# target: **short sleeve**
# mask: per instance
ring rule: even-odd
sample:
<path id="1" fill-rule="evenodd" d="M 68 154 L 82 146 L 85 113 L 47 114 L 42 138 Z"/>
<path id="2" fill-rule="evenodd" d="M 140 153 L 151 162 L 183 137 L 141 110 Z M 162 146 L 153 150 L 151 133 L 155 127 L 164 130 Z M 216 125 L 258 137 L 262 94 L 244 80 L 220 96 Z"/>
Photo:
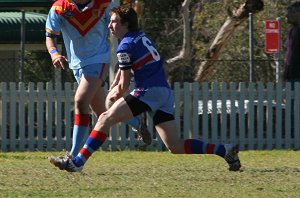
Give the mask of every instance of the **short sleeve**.
<path id="1" fill-rule="evenodd" d="M 131 69 L 132 67 L 133 62 L 131 54 L 130 47 L 128 44 L 121 43 L 117 51 L 117 55 L 119 66 L 120 69 L 123 70 Z"/>
<path id="2" fill-rule="evenodd" d="M 59 35 L 60 34 L 62 25 L 62 21 L 61 16 L 57 14 L 53 8 L 51 8 L 47 17 L 46 24 L 46 32 L 53 34 Z"/>

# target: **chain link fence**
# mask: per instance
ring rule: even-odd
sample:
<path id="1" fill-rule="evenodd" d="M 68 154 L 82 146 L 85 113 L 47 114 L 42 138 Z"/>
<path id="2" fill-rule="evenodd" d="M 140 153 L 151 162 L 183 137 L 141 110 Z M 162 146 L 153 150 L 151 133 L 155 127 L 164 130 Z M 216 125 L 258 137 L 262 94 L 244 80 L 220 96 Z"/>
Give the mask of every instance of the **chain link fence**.
<path id="1" fill-rule="evenodd" d="M 8 59 L 1 59 L 0 64 L 0 82 L 19 82 L 20 80 L 20 62 L 18 59 L 10 58 Z"/>
<path id="2" fill-rule="evenodd" d="M 22 77 L 23 75 L 23 82 L 27 83 L 30 82 L 62 82 L 60 83 L 69 82 L 75 82 L 73 76 L 72 72 L 68 69 L 64 70 L 59 69 L 55 69 L 52 65 L 51 59 L 49 55 L 46 51 L 31 51 L 26 53 L 24 60 L 24 68 L 22 68 L 21 59 L 16 56 L 14 56 L 18 58 L 0 58 L 0 82 L 21 82 Z"/>
<path id="3" fill-rule="evenodd" d="M 49 58 L 47 53 L 45 57 L 39 56 L 38 59 L 25 58 L 25 66 L 24 70 L 21 69 L 20 59 L 16 58 L 5 58 L 0 59 L 0 82 L 21 82 L 21 71 L 23 71 L 24 82 L 75 82 L 72 73 L 70 69 L 65 70 L 55 69 L 53 68 L 50 57 Z M 211 76 L 211 81 L 214 81 L 218 79 L 227 79 L 228 82 L 245 82 L 249 81 L 249 60 L 219 60 L 215 62 L 215 69 L 220 71 Z M 276 78 L 276 66 L 273 61 L 267 60 L 254 60 L 253 77 L 253 82 L 275 82 Z M 181 65 L 181 67 L 171 68 L 166 68 L 168 72 L 168 78 L 172 84 L 175 82 L 193 82 L 195 73 L 196 71 L 188 65 Z M 280 60 L 278 64 L 282 65 L 284 61 Z"/>

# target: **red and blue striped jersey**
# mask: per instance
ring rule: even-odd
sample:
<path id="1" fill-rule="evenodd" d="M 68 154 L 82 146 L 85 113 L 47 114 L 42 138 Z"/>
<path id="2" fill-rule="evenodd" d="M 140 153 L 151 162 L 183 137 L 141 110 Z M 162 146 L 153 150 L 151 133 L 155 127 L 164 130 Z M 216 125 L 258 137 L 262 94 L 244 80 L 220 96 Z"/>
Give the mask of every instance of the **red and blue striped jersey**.
<path id="1" fill-rule="evenodd" d="M 152 43 L 149 38 L 146 37 L 145 33 L 141 32 L 128 32 L 123 38 L 120 43 L 117 49 L 117 54 L 119 65 L 120 70 L 133 69 L 134 79 L 137 87 L 141 87 L 145 88 L 157 86 L 164 87 L 169 87 L 163 66 L 163 62 L 158 52 L 155 47 Z"/>

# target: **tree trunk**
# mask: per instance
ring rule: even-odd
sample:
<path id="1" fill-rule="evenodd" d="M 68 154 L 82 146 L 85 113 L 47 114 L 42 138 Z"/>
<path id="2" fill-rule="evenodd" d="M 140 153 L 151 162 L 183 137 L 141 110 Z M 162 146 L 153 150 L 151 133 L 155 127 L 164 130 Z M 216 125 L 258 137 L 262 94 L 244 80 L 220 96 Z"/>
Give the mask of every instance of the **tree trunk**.
<path id="1" fill-rule="evenodd" d="M 200 82 L 207 81 L 212 74 L 214 70 L 214 64 L 218 59 L 221 54 L 222 50 L 229 39 L 237 27 L 247 19 L 250 13 L 256 13 L 262 10 L 264 5 L 263 0 L 245 0 L 245 2 L 241 4 L 238 8 L 232 10 L 228 9 L 228 17 L 215 38 L 211 46 L 206 54 L 206 60 L 202 62 L 200 66 L 197 74 L 195 80 Z"/>
<path id="2" fill-rule="evenodd" d="M 178 60 L 183 59 L 190 57 L 191 41 L 191 36 L 190 17 L 190 12 L 189 8 L 191 1 L 192 0 L 186 0 L 182 3 L 183 13 L 183 29 L 183 45 L 181 50 L 177 56 L 169 59 L 165 62 L 170 63 L 172 63 Z"/>

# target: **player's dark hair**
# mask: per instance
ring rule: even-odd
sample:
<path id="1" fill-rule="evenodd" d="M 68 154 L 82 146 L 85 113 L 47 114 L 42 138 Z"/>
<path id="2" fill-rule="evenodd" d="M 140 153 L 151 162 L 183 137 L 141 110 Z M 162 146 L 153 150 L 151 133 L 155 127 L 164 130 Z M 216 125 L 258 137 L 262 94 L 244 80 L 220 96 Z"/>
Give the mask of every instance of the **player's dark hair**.
<path id="1" fill-rule="evenodd" d="M 296 12 L 300 11 L 300 1 L 296 1 L 298 2 L 295 2 L 288 6 L 287 9 L 289 11 L 298 11 Z"/>
<path id="2" fill-rule="evenodd" d="M 115 7 L 110 10 L 110 15 L 114 14 L 114 13 L 118 15 L 120 18 L 121 23 L 123 24 L 127 22 L 128 22 L 128 30 L 131 31 L 139 31 L 138 23 L 138 19 L 137 14 L 133 8 L 129 5 L 125 4 L 126 5 L 120 5 L 122 6 Z"/>

